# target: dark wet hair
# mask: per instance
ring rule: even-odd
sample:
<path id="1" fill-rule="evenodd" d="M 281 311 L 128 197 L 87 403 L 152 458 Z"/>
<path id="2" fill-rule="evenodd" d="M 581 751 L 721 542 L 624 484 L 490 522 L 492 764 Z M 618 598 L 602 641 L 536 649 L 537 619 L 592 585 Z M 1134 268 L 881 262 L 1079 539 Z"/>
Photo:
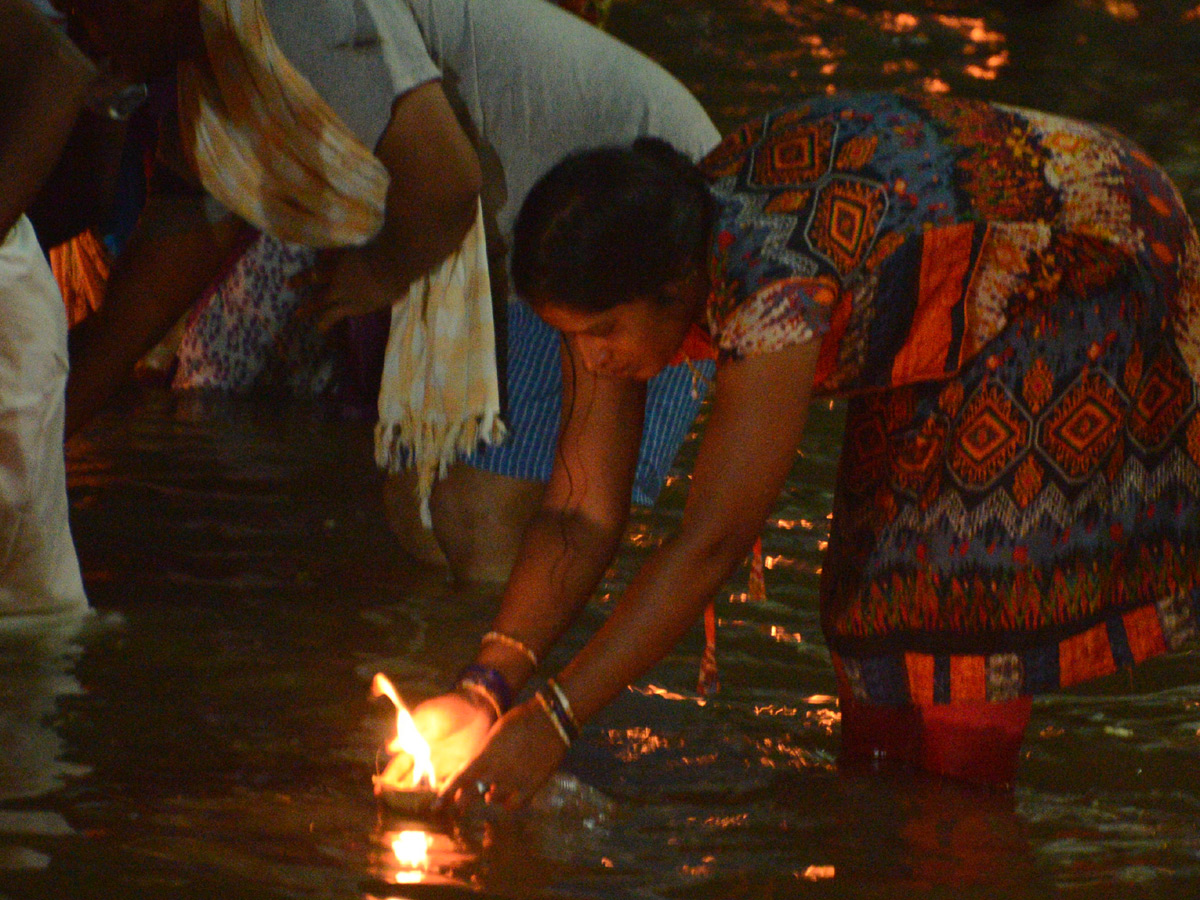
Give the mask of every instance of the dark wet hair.
<path id="1" fill-rule="evenodd" d="M 530 190 L 516 221 L 512 268 L 517 292 L 532 303 L 551 302 L 594 314 L 639 296 L 657 297 L 663 287 L 679 278 L 704 259 L 715 205 L 703 175 L 687 157 L 663 140 L 642 137 L 627 147 L 604 147 L 570 155 L 554 167 Z"/>

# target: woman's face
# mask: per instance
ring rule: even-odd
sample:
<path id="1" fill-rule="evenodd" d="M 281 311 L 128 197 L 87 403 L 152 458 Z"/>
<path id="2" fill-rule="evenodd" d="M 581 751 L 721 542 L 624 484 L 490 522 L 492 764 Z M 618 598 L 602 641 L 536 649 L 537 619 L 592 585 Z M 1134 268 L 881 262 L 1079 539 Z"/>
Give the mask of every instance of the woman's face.
<path id="1" fill-rule="evenodd" d="M 707 292 L 698 286 L 675 287 L 674 291 L 659 299 L 637 298 L 600 313 L 583 312 L 549 302 L 536 305 L 538 314 L 549 325 L 562 333 L 569 347 L 579 355 L 588 371 L 602 377 L 631 378 L 645 382 L 667 366 L 677 354 L 692 324 L 698 320 Z"/>

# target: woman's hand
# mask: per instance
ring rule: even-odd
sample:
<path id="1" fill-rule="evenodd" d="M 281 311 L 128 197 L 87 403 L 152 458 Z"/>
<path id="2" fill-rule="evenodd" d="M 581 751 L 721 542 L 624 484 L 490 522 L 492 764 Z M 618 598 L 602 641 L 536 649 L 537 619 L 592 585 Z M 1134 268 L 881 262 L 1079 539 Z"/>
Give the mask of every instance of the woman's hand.
<path id="1" fill-rule="evenodd" d="M 329 251 L 321 254 L 312 267 L 293 277 L 291 284 L 292 288 L 312 294 L 298 309 L 298 316 L 314 320 L 318 331 L 325 332 L 347 317 L 363 315 L 389 308 L 406 295 L 406 288 L 401 289 L 384 273 L 368 247 L 338 251 Z"/>
<path id="2" fill-rule="evenodd" d="M 534 699 L 512 708 L 492 729 L 482 752 L 449 782 L 441 791 L 441 796 L 449 801 L 461 804 L 481 795 L 487 802 L 500 804 L 511 811 L 522 807 L 556 770 L 565 755 L 566 747 L 546 713 Z"/>
<path id="3" fill-rule="evenodd" d="M 463 692 L 456 691 L 432 698 L 418 705 L 412 713 L 413 721 L 418 731 L 429 743 L 434 770 L 439 781 L 446 781 L 478 755 L 496 719 L 493 709 L 480 699 Z"/>

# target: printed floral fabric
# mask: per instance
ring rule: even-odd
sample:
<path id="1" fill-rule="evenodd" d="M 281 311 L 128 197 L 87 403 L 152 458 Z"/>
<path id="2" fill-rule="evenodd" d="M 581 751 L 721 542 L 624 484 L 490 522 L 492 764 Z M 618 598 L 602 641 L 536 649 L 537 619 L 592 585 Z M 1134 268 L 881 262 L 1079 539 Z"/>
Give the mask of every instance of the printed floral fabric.
<path id="1" fill-rule="evenodd" d="M 865 701 L 890 704 L 1001 700 L 1078 683 L 1176 647 L 1196 634 L 1200 584 L 1200 241 L 1168 177 L 1133 143 L 1106 129 L 1049 115 L 959 99 L 879 94 L 819 98 L 748 123 L 728 138 L 704 162 L 720 209 L 713 240 L 709 329 L 720 356 L 735 358 L 820 338 L 817 392 L 850 397 L 829 549 L 822 575 L 822 619 L 844 689 Z"/>
<path id="2" fill-rule="evenodd" d="M 304 298 L 292 285 L 292 279 L 315 264 L 317 251 L 284 242 L 267 235 L 258 235 L 226 273 L 190 312 L 180 345 L 172 386 L 182 390 L 197 389 L 218 390 L 240 394 L 255 391 L 274 391 L 286 396 L 326 396 L 338 385 L 340 370 L 336 344 L 294 315 Z"/>

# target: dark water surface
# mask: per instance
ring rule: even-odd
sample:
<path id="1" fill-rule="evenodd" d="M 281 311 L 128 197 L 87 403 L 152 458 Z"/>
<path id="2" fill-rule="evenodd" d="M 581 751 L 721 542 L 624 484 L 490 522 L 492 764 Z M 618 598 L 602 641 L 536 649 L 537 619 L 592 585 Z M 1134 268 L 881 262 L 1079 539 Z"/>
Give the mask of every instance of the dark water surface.
<path id="1" fill-rule="evenodd" d="M 838 410 L 818 410 L 804 452 L 766 535 L 768 600 L 746 603 L 743 572 L 718 597 L 723 692 L 705 705 L 694 696 L 699 632 L 593 723 L 570 756 L 570 772 L 522 816 L 478 813 L 455 825 L 407 825 L 399 858 L 392 845 L 403 825 L 379 813 L 369 783 L 388 723 L 386 711 L 367 694 L 373 672 L 385 670 L 412 702 L 441 690 L 469 655 L 496 602 L 493 592 L 457 590 L 400 557 L 384 524 L 368 426 L 337 421 L 313 408 L 239 401 L 203 403 L 141 390 L 69 446 L 73 524 L 91 596 L 102 620 L 80 647 L 0 650 L 0 898 L 423 898 L 478 893 L 513 898 L 1046 898 L 1193 898 L 1200 894 L 1200 654 L 1182 653 L 1077 693 L 1038 702 L 1015 791 L 984 793 L 899 772 L 840 774 L 834 766 L 838 725 L 833 679 L 817 623 L 816 585 L 840 433 Z M 723 128 L 791 97 L 832 88 L 926 86 L 1099 119 L 1134 136 L 1169 168 L 1196 214 L 1200 209 L 1200 8 L 1189 2 L 854 3 L 770 0 L 624 0 L 614 11 L 612 29 L 665 62 L 695 90 Z M 684 481 L 676 479 L 655 511 L 638 515 L 620 563 L 579 626 L 548 663 L 552 672 L 606 614 L 610 598 L 680 514 Z"/>

